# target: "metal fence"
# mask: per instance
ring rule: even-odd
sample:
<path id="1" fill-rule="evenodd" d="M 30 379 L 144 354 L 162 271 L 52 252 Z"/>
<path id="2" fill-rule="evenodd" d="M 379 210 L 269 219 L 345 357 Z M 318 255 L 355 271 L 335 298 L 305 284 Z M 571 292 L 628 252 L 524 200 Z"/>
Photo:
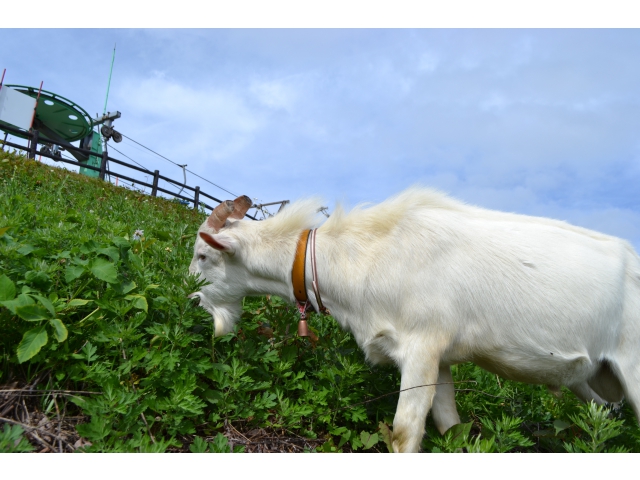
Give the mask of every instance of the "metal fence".
<path id="1" fill-rule="evenodd" d="M 160 174 L 159 170 L 152 171 L 114 158 L 108 155 L 106 146 L 102 154 L 100 167 L 95 167 L 85 163 L 71 160 L 55 155 L 49 151 L 42 151 L 38 152 L 39 132 L 35 130 L 28 132 L 4 124 L 0 127 L 6 132 L 25 137 L 30 141 L 28 146 L 0 140 L 1 144 L 27 152 L 28 158 L 34 159 L 39 155 L 60 162 L 81 167 L 99 172 L 99 178 L 104 181 L 107 175 L 112 175 L 122 179 L 151 189 L 151 196 L 157 196 L 161 192 L 176 198 L 193 204 L 193 208 L 197 209 L 201 206 L 210 210 L 214 208 L 203 201 L 202 197 L 221 204 L 221 200 L 202 191 L 199 186 L 193 187 L 164 176 Z M 110 162 L 154 177 L 151 184 L 139 180 L 107 168 Z M 71 150 L 84 155 L 99 156 L 94 152 L 65 143 L 61 144 L 47 138 L 46 144 L 58 145 L 67 150 Z M 180 193 L 186 190 L 193 192 L 193 198 L 161 188 L 158 184 L 161 179 L 180 188 Z M 246 214 L 245 216 L 253 220 L 258 220 L 253 216 Z"/>

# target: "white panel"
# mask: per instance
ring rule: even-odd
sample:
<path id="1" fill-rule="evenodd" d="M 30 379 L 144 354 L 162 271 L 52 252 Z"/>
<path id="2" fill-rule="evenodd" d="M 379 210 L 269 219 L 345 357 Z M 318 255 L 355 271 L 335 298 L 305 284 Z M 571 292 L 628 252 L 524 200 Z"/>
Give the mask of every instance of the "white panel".
<path id="1" fill-rule="evenodd" d="M 0 120 L 17 127 L 27 130 L 30 129 L 36 103 L 36 99 L 5 86 L 0 89 Z"/>

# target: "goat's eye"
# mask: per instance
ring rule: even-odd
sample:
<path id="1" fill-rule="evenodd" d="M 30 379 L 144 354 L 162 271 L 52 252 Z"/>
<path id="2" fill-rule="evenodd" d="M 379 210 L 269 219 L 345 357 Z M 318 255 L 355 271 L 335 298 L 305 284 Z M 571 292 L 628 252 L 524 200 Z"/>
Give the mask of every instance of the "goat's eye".
<path id="1" fill-rule="evenodd" d="M 206 258 L 206 256 L 204 255 L 198 255 L 198 260 L 200 261 L 204 261 Z"/>

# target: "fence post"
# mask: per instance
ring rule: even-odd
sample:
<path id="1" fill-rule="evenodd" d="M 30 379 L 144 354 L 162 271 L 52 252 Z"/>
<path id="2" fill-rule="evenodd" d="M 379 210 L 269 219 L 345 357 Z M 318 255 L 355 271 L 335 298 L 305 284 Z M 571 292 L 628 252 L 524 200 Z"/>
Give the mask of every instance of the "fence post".
<path id="1" fill-rule="evenodd" d="M 102 156 L 100 168 L 99 178 L 104 181 L 105 180 L 107 167 L 108 153 L 106 146 L 106 141 L 105 143 L 105 147 L 102 153 Z"/>
<path id="2" fill-rule="evenodd" d="M 194 210 L 197 210 L 199 206 L 199 201 L 200 187 L 198 186 L 195 187 L 194 204 Z"/>
<path id="3" fill-rule="evenodd" d="M 30 147 L 29 151 L 29 155 L 28 155 L 30 159 L 35 159 L 36 154 L 37 150 L 37 146 L 39 134 L 38 130 L 33 130 L 32 134 Z"/>
<path id="4" fill-rule="evenodd" d="M 159 170 L 155 170 L 154 173 L 151 196 L 152 195 L 153 197 L 157 196 L 157 191 L 159 179 Z"/>

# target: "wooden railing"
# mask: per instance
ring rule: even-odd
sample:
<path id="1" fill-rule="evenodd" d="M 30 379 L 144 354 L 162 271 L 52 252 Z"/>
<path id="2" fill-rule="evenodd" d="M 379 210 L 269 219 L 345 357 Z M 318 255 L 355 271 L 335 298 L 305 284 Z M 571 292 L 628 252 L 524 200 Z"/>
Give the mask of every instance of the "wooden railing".
<path id="1" fill-rule="evenodd" d="M 112 175 L 122 179 L 151 189 L 151 196 L 157 196 L 161 192 L 176 198 L 193 204 L 193 208 L 197 209 L 201 206 L 213 211 L 214 207 L 202 201 L 202 197 L 221 204 L 221 200 L 202 191 L 199 186 L 193 187 L 167 177 L 160 174 L 159 170 L 152 171 L 109 156 L 106 147 L 102 153 L 100 167 L 93 166 L 86 163 L 67 159 L 45 151 L 38 152 L 39 132 L 35 130 L 28 132 L 3 124 L 1 128 L 5 131 L 20 136 L 26 136 L 30 144 L 26 146 L 0 140 L 3 150 L 4 145 L 27 152 L 27 156 L 33 160 L 38 155 L 60 162 L 81 167 L 99 172 L 99 178 L 104 181 L 107 175 Z M 139 180 L 107 168 L 110 162 L 152 176 L 153 180 L 151 184 Z M 88 156 L 100 157 L 94 152 L 73 146 L 67 143 L 63 144 L 47 139 L 46 143 L 60 146 L 67 150 L 72 151 Z M 193 192 L 193 198 L 159 187 L 160 179 L 182 189 L 179 192 L 189 191 Z M 257 220 L 253 216 L 246 214 L 247 219 Z"/>

